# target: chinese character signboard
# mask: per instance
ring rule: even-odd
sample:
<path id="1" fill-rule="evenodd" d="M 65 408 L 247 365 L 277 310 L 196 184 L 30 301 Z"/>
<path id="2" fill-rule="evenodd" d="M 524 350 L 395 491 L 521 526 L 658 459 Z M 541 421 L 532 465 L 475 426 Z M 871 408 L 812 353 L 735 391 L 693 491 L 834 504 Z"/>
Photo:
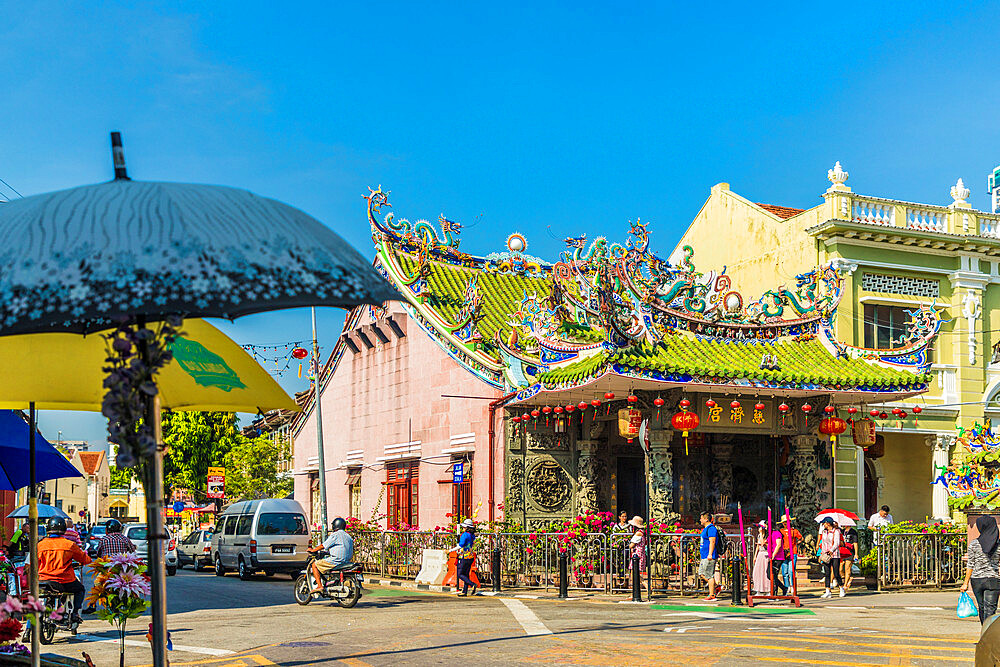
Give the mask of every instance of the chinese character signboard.
<path id="1" fill-rule="evenodd" d="M 209 467 L 207 478 L 207 498 L 224 498 L 225 478 L 225 469 L 222 467 Z"/>
<path id="2" fill-rule="evenodd" d="M 739 399 L 727 398 L 716 399 L 716 404 L 710 408 L 700 400 L 697 410 L 700 421 L 699 430 L 708 431 L 743 432 L 776 431 L 776 407 L 774 399 L 759 399 L 744 397 Z M 734 399 L 738 404 L 733 405 Z"/>

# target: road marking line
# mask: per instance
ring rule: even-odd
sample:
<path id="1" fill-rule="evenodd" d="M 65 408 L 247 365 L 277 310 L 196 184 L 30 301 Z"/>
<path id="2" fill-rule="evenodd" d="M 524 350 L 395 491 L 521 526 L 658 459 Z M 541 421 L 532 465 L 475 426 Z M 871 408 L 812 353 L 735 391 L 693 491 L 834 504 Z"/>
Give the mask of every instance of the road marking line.
<path id="1" fill-rule="evenodd" d="M 174 644 L 173 649 L 178 651 L 215 656 L 226 656 L 235 655 L 235 651 L 202 647 L 198 647 Z M 82 633 L 76 635 L 75 639 L 91 642 L 108 643 L 118 643 L 120 639 Z M 140 647 L 149 647 L 149 641 L 125 640 L 124 644 L 127 646 Z"/>
<path id="2" fill-rule="evenodd" d="M 514 596 L 515 598 L 528 599 L 539 599 L 540 596 L 536 595 L 523 594 L 519 594 Z"/>
<path id="3" fill-rule="evenodd" d="M 506 598 L 500 598 L 500 601 L 505 605 L 525 631 L 527 635 L 531 636 L 553 634 L 526 605 L 518 600 Z"/>
<path id="4" fill-rule="evenodd" d="M 837 653 L 847 656 L 867 656 L 889 658 L 893 657 L 892 652 L 848 651 L 842 651 L 841 647 L 825 648 L 813 648 L 793 646 L 784 646 L 760 643 L 748 644 L 734 644 L 729 644 L 729 648 L 770 649 L 774 649 L 789 653 L 805 652 L 810 653 Z M 909 655 L 908 657 L 913 659 L 943 661 L 969 662 L 968 657 L 959 657 L 928 655 Z M 710 643 L 696 640 L 689 640 L 693 643 L 704 645 L 711 645 Z M 802 659 L 796 658 L 795 662 L 807 662 Z M 853 664 L 851 663 L 824 663 L 828 664 Z M 787 657 L 780 660 L 787 662 Z M 764 659 L 756 656 L 753 659 Z"/>
<path id="5" fill-rule="evenodd" d="M 348 665 L 352 667 L 371 667 L 371 664 L 362 660 L 355 658 L 348 657 L 339 659 L 338 662 Z"/>
<path id="6" fill-rule="evenodd" d="M 840 646 L 854 646 L 870 648 L 883 648 L 887 647 L 913 649 L 921 649 L 937 651 L 967 652 L 971 646 L 955 647 L 950 647 L 927 644 L 901 644 L 884 642 L 880 643 L 871 643 L 856 641 L 857 637 L 850 635 L 839 635 L 835 637 Z M 830 635 L 814 635 L 810 637 L 802 636 L 776 636 L 769 638 L 773 641 L 790 642 L 818 643 Z M 714 631 L 701 631 L 698 635 L 726 638 L 744 638 L 745 634 Z M 687 626 L 687 629 L 703 629 L 711 626 Z M 794 646 L 783 647 L 790 650 L 797 650 Z M 879 636 L 869 636 L 868 639 L 879 639 Z M 974 642 L 967 643 L 974 647 Z M 664 631 L 670 631 L 669 627 Z"/>
<path id="7" fill-rule="evenodd" d="M 919 610 L 923 611 L 930 610 L 943 610 L 943 608 L 939 606 L 908 606 L 903 609 L 910 610 Z"/>

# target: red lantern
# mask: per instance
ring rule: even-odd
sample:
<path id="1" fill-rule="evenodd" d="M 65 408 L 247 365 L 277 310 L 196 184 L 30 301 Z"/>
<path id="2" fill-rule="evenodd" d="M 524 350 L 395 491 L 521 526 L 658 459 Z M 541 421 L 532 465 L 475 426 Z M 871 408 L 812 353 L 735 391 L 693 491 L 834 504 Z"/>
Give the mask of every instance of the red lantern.
<path id="1" fill-rule="evenodd" d="M 887 413 L 883 411 L 879 414 L 879 418 L 883 419 L 887 419 L 888 417 Z"/>
<path id="2" fill-rule="evenodd" d="M 881 412 L 877 409 L 873 409 L 868 413 L 874 418 L 878 418 Z"/>
<path id="3" fill-rule="evenodd" d="M 914 413 L 915 414 L 919 414 L 922 412 L 922 408 L 919 406 L 915 406 L 911 409 Z"/>
<path id="4" fill-rule="evenodd" d="M 547 415 L 552 412 L 552 408 L 549 406 L 544 406 L 541 411 L 545 414 Z"/>
<path id="5" fill-rule="evenodd" d="M 555 414 L 560 414 L 560 415 L 564 412 L 564 408 L 561 406 L 556 406 L 553 410 Z"/>
<path id="6" fill-rule="evenodd" d="M 736 409 L 742 406 L 741 405 L 738 400 L 733 400 L 730 405 L 732 409 Z"/>
<path id="7" fill-rule="evenodd" d="M 674 429 L 682 431 L 682 435 L 685 443 L 685 453 L 688 454 L 688 437 L 689 431 L 693 430 L 699 426 L 699 418 L 695 412 L 682 411 L 673 415 L 671 423 Z"/>
<path id="8" fill-rule="evenodd" d="M 906 419 L 908 415 L 908 413 L 902 410 L 898 413 L 899 418 L 902 419 Z"/>
<path id="9" fill-rule="evenodd" d="M 858 413 L 858 409 L 852 406 L 847 409 L 848 414 L 853 415 L 854 415 Z"/>
<path id="10" fill-rule="evenodd" d="M 533 409 L 530 414 L 531 414 L 532 418 L 536 419 L 540 416 L 540 411 L 537 409 Z"/>
<path id="11" fill-rule="evenodd" d="M 639 400 L 637 396 L 633 395 L 629 395 L 627 398 L 628 403 L 633 404 L 635 404 Z"/>
<path id="12" fill-rule="evenodd" d="M 511 420 L 513 423 L 518 424 L 521 422 L 521 418 L 518 416 L 514 416 Z"/>
<path id="13" fill-rule="evenodd" d="M 827 414 L 831 414 L 835 412 L 835 407 L 831 405 L 829 405 L 824 408 L 824 410 Z"/>
<path id="14" fill-rule="evenodd" d="M 802 411 L 808 414 L 812 411 L 812 407 L 809 403 L 804 403 L 801 407 Z"/>
<path id="15" fill-rule="evenodd" d="M 593 399 L 590 403 L 592 407 L 596 410 L 599 407 L 601 403 L 601 399 Z"/>
<path id="16" fill-rule="evenodd" d="M 584 401 L 580 401 L 577 406 L 578 408 L 581 412 L 586 410 L 588 406 L 588 403 Z"/>
<path id="17" fill-rule="evenodd" d="M 820 433 L 831 435 L 830 436 L 831 443 L 835 443 L 836 436 L 842 434 L 846 429 L 846 422 L 842 419 L 838 417 L 829 417 L 821 420 L 819 428 Z"/>
<path id="18" fill-rule="evenodd" d="M 782 413 L 787 413 L 789 412 L 790 408 L 786 403 L 782 402 L 778 407 L 778 410 Z"/>
<path id="19" fill-rule="evenodd" d="M 576 408 L 577 407 L 573 404 L 569 404 L 565 407 L 565 411 L 568 413 L 572 413 Z"/>
<path id="20" fill-rule="evenodd" d="M 685 398 L 679 401 L 679 407 L 686 411 L 690 406 L 690 401 Z M 654 405 L 661 406 L 664 404 L 663 398 L 659 398 L 654 399 Z"/>
<path id="21" fill-rule="evenodd" d="M 665 403 L 664 399 L 658 397 L 653 400 L 653 404 L 657 407 L 662 407 Z M 679 406 L 686 410 L 690 405 L 690 401 L 683 399 L 681 399 Z"/>
<path id="22" fill-rule="evenodd" d="M 612 392 L 606 392 L 604 396 L 605 400 L 609 401 L 614 399 L 616 395 Z"/>
<path id="23" fill-rule="evenodd" d="M 763 402 L 759 402 L 755 404 L 754 409 L 758 411 L 762 411 L 765 410 L 766 406 Z"/>
<path id="24" fill-rule="evenodd" d="M 893 415 L 897 415 L 898 416 L 902 411 L 900 408 L 896 407 L 891 410 L 891 411 Z"/>
<path id="25" fill-rule="evenodd" d="M 294 359 L 301 360 L 306 358 L 309 354 L 307 349 L 300 347 L 296 347 L 292 349 L 291 355 Z"/>
<path id="26" fill-rule="evenodd" d="M 711 399 L 708 399 L 705 404 L 709 409 L 713 408 L 717 405 L 715 401 Z"/>

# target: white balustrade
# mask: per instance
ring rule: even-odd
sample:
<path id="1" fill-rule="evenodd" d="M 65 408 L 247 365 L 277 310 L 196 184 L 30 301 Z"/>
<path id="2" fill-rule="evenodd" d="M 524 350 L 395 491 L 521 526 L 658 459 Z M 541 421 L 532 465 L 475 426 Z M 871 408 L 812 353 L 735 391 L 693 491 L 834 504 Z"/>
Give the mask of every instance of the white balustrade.
<path id="1" fill-rule="evenodd" d="M 908 208 L 906 210 L 906 228 L 924 231 L 944 232 L 947 231 L 947 211 L 944 209 L 939 210 L 927 208 Z"/>
<path id="2" fill-rule="evenodd" d="M 856 222 L 887 226 L 894 226 L 895 222 L 894 220 L 895 208 L 892 204 L 855 198 L 853 201 L 852 212 L 852 220 Z"/>
<path id="3" fill-rule="evenodd" d="M 979 215 L 979 232 L 980 236 L 991 238 L 1000 238 L 1000 216 L 993 216 Z"/>

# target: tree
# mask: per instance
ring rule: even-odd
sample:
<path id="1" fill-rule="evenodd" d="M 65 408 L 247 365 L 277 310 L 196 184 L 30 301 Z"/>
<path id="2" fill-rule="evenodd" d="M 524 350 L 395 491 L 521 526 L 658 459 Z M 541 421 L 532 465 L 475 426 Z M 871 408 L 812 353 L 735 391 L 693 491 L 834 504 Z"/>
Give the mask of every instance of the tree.
<path id="1" fill-rule="evenodd" d="M 281 498 L 289 494 L 293 487 L 293 480 L 289 477 L 279 475 L 278 468 L 280 462 L 288 458 L 289 447 L 283 439 L 275 440 L 268 436 L 259 436 L 252 439 L 243 437 L 225 456 L 226 478 L 226 497 L 233 499 L 251 499 L 275 497 Z"/>
<path id="2" fill-rule="evenodd" d="M 207 490 L 207 473 L 209 467 L 223 465 L 226 454 L 237 444 L 246 439 L 239 431 L 235 414 L 222 412 L 164 412 L 162 420 L 163 441 L 168 449 L 164 461 L 164 480 L 166 488 L 181 487 L 190 489 L 203 499 Z"/>
<path id="3" fill-rule="evenodd" d="M 119 468 L 115 466 L 110 466 L 110 488 L 119 489 L 126 489 L 130 488 L 131 482 L 134 476 L 134 469 L 130 468 Z"/>

